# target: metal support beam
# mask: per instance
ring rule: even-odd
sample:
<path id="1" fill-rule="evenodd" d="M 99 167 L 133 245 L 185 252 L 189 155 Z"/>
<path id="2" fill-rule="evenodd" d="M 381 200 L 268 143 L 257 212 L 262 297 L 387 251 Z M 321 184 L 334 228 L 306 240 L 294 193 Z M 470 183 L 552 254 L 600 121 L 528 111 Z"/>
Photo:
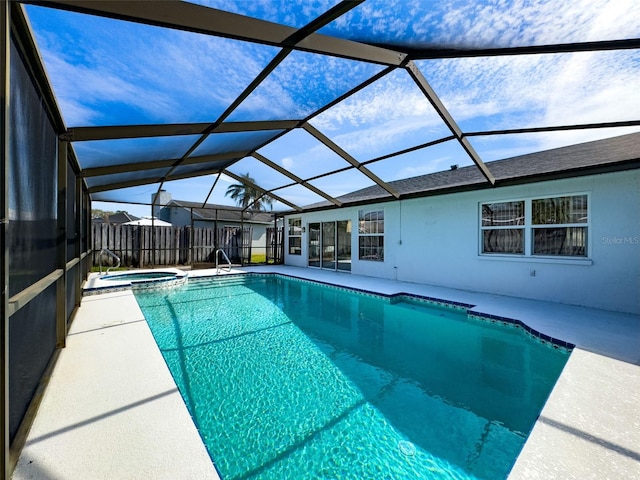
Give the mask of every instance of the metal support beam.
<path id="1" fill-rule="evenodd" d="M 96 186 L 89 188 L 88 191 L 90 194 L 107 191 L 130 187 L 142 185 L 148 185 L 156 183 L 173 181 L 174 180 L 179 180 L 187 178 L 192 178 L 220 173 L 221 167 L 217 167 L 193 173 L 190 173 L 160 177 L 156 175 L 156 176 L 143 179 L 119 182 L 115 183 Z M 118 204 L 122 202 L 114 202 Z"/>
<path id="2" fill-rule="evenodd" d="M 139 162 L 128 164 L 119 164 L 107 166 L 89 168 L 82 170 L 79 176 L 85 178 L 97 177 L 116 174 L 135 172 L 160 169 L 167 169 L 172 167 L 176 163 L 176 159 L 169 159 L 167 160 L 153 160 L 146 162 Z"/>
<path id="3" fill-rule="evenodd" d="M 9 0 L 2 0 L 2 4 L 9 3 L 11 16 L 10 24 L 13 31 L 17 33 L 14 40 L 24 58 L 24 64 L 33 78 L 34 82 L 34 87 L 39 93 L 46 111 L 56 132 L 62 132 L 66 127 L 60 113 L 51 84 L 35 41 L 35 36 L 32 31 L 23 5 L 17 1 Z"/>
<path id="4" fill-rule="evenodd" d="M 485 57 L 498 56 L 531 55 L 602 51 L 634 49 L 640 48 L 640 38 L 634 39 L 610 40 L 559 44 L 535 45 L 516 47 L 492 48 L 471 48 L 467 49 L 443 48 L 417 49 L 409 47 L 401 49 L 413 60 L 427 60 L 451 58 Z M 380 44 L 379 47 L 385 48 L 385 44 Z"/>
<path id="5" fill-rule="evenodd" d="M 81 194 L 83 199 L 81 214 L 84 218 L 84 227 L 81 234 L 86 240 L 86 250 L 82 254 L 85 260 L 82 275 L 85 279 L 92 267 L 92 259 L 90 259 L 88 255 L 92 250 L 92 237 L 91 206 L 92 208 L 91 198 L 87 190 L 83 189 Z"/>
<path id="6" fill-rule="evenodd" d="M 321 196 L 332 203 L 337 206 L 341 206 L 342 202 L 329 195 L 323 191 L 315 187 L 304 180 L 278 165 L 262 155 L 256 152 L 251 155 L 261 162 L 270 167 L 294 181 L 312 191 L 318 195 Z"/>
<path id="7" fill-rule="evenodd" d="M 218 223 L 218 209 L 215 209 L 214 230 L 214 245 L 216 252 L 219 247 Z"/>
<path id="8" fill-rule="evenodd" d="M 619 128 L 636 126 L 640 126 L 640 120 L 632 120 L 628 121 L 608 122 L 584 124 L 577 124 L 542 127 L 534 127 L 514 129 L 469 132 L 465 132 L 465 137 L 478 136 L 486 136 L 503 135 L 529 133 L 536 133 L 561 131 L 595 129 L 612 128 Z"/>
<path id="9" fill-rule="evenodd" d="M 243 209 L 240 216 L 241 230 L 241 247 L 240 252 L 241 250 L 240 259 L 240 266 L 244 268 L 244 246 L 245 242 L 244 233 L 244 211 Z M 216 249 L 216 267 L 218 264 L 217 251 Z M 251 259 L 249 257 L 249 263 Z"/>
<path id="10" fill-rule="evenodd" d="M 194 230 L 194 229 L 193 206 L 190 209 L 190 258 L 190 262 L 189 262 L 192 270 L 193 270 L 195 261 L 194 258 L 195 258 L 194 253 L 194 237 L 195 239 Z"/>
<path id="11" fill-rule="evenodd" d="M 338 18 L 354 8 L 361 4 L 365 0 L 342 0 L 341 2 L 335 5 L 318 17 L 296 31 L 281 43 L 286 46 L 294 46 L 320 29 Z"/>
<path id="12" fill-rule="evenodd" d="M 489 170 L 471 144 L 464 136 L 462 131 L 421 72 L 415 63 L 409 61 L 406 66 L 406 70 L 423 93 L 450 130 L 455 136 L 462 147 L 479 169 L 483 175 L 491 185 L 495 185 L 495 179 L 493 175 Z"/>
<path id="13" fill-rule="evenodd" d="M 384 160 L 409 153 L 415 151 L 451 141 L 457 138 L 454 136 L 448 136 L 432 141 L 428 142 L 408 148 L 388 154 L 387 154 L 362 162 L 362 165 L 367 165 Z"/>
<path id="14" fill-rule="evenodd" d="M 278 254 L 278 237 L 277 220 L 277 216 L 274 214 L 273 218 L 274 222 L 274 243 L 273 241 L 274 246 L 272 251 L 273 253 L 273 263 L 276 264 L 276 260 L 278 257 L 277 252 Z M 282 241 L 284 242 L 284 219 L 283 222 L 283 237 Z M 267 264 L 268 262 L 268 257 L 267 259 Z M 268 250 L 268 246 L 267 244 L 267 248 Z"/>
<path id="15" fill-rule="evenodd" d="M 218 125 L 213 131 L 213 133 L 223 133 L 244 132 L 253 131 L 276 130 L 288 130 L 297 127 L 301 121 L 295 120 L 270 120 L 268 121 L 257 121 L 235 122 L 225 122 Z"/>
<path id="16" fill-rule="evenodd" d="M 84 197 L 83 192 L 84 180 L 80 177 L 76 176 L 75 189 L 75 200 L 76 204 L 75 213 L 75 219 L 74 223 L 75 227 L 75 245 L 74 254 L 75 258 L 79 259 L 80 263 L 76 269 L 77 271 L 75 281 L 75 301 L 74 303 L 76 308 L 80 306 L 82 295 L 82 280 L 84 275 L 83 266 L 83 262 L 81 261 L 82 253 L 82 239 L 83 235 L 82 230 L 82 217 L 85 211 L 83 203 Z M 90 218 L 88 224 L 90 225 L 91 221 Z"/>
<path id="17" fill-rule="evenodd" d="M 13 315 L 55 283 L 62 277 L 64 269 L 57 269 L 52 272 L 11 297 L 8 300 L 8 310 L 9 316 Z"/>
<path id="18" fill-rule="evenodd" d="M 217 184 L 221 176 L 221 173 L 218 173 L 214 182 L 208 194 L 203 202 L 202 207 L 203 208 L 205 208 L 207 203 Z"/>
<path id="19" fill-rule="evenodd" d="M 57 236 L 56 240 L 57 260 L 57 268 L 62 269 L 63 273 L 56 283 L 56 347 L 61 348 L 65 347 L 67 314 L 66 307 L 66 288 L 67 284 L 66 259 L 66 238 L 67 190 L 67 153 L 68 143 L 65 141 L 58 140 L 57 179 Z"/>
<path id="20" fill-rule="evenodd" d="M 214 122 L 209 123 L 175 124 L 103 126 L 93 127 L 79 127 L 71 128 L 61 135 L 61 139 L 74 142 L 81 141 L 156 137 L 190 135 L 203 135 L 210 129 Z M 296 127 L 300 121 L 292 120 L 283 120 L 281 121 L 229 122 L 220 124 L 211 131 L 215 133 L 243 132 L 256 131 L 288 129 Z"/>
<path id="21" fill-rule="evenodd" d="M 10 464 L 9 413 L 9 318 L 8 307 L 9 285 L 8 225 L 9 221 L 9 188 L 8 177 L 9 173 L 10 103 L 10 14 L 8 1 L 1 1 L 0 6 L 0 36 L 1 40 L 0 55 L 0 91 L 2 110 L 0 141 L 0 183 L 2 187 L 0 198 L 0 287 L 2 291 L 0 336 L 0 401 L 2 410 L 0 414 L 0 476 L 7 479 L 11 477 Z"/>
<path id="22" fill-rule="evenodd" d="M 80 176 L 85 178 L 137 171 L 151 170 L 161 168 L 170 168 L 180 161 L 180 159 L 170 159 L 168 160 L 157 160 L 127 164 L 123 164 L 101 167 L 88 168 L 83 170 Z M 217 162 L 221 162 L 221 168 L 229 163 L 247 156 L 251 152 L 247 151 L 239 151 L 220 154 L 192 157 L 187 158 L 181 161 L 180 165 L 193 165 Z"/>
<path id="23" fill-rule="evenodd" d="M 310 124 L 306 123 L 303 127 L 305 130 L 323 144 L 345 160 L 390 194 L 396 198 L 400 198 L 400 194 L 389 185 L 364 166 L 331 140 Z"/>
<path id="24" fill-rule="evenodd" d="M 88 141 L 118 139 L 172 136 L 181 135 L 193 135 L 202 134 L 206 129 L 210 127 L 211 123 L 196 123 L 192 124 L 141 125 L 82 127 L 69 128 L 66 132 L 60 135 L 60 139 L 73 142 L 80 141 Z"/>

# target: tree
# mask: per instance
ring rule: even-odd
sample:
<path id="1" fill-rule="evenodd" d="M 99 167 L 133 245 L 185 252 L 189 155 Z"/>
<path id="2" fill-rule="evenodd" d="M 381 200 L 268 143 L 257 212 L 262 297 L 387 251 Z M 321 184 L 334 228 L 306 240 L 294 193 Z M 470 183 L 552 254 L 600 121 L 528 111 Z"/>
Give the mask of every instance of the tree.
<path id="1" fill-rule="evenodd" d="M 225 196 L 228 196 L 235 201 L 237 205 L 245 209 L 249 206 L 255 210 L 266 210 L 266 206 L 272 206 L 274 199 L 268 195 L 263 193 L 261 190 L 255 187 L 255 180 L 251 177 L 249 173 L 245 174 L 240 176 L 241 180 L 240 183 L 230 185 L 227 189 Z"/>
<path id="2" fill-rule="evenodd" d="M 109 217 L 115 214 L 120 213 L 124 213 L 128 215 L 130 215 L 127 211 L 123 210 L 110 211 L 98 209 L 92 209 L 91 212 L 91 217 L 94 218 L 102 218 L 105 222 L 109 222 Z"/>
<path id="3" fill-rule="evenodd" d="M 107 211 L 99 209 L 92 209 L 91 212 L 91 217 L 94 218 L 101 218 L 106 222 L 107 222 L 110 215 L 114 214 L 115 213 L 111 211 Z"/>

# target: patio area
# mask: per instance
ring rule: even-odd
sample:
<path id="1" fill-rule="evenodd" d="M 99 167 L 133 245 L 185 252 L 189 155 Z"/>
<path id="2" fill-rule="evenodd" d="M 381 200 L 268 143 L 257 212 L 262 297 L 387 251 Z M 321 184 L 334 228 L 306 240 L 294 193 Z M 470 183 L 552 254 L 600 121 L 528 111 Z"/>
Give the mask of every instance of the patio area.
<path id="1" fill-rule="evenodd" d="M 173 479 L 177 478 L 210 479 L 218 477 L 131 291 L 123 291 L 85 297 L 72 325 L 66 348 L 62 349 L 12 479 Z M 404 292 L 473 304 L 475 311 L 518 319 L 539 332 L 577 345 L 511 473 L 509 479 L 547 479 L 552 478 L 599 479 L 603 478 L 632 479 L 640 477 L 640 361 L 640 320 L 637 316 L 556 304 L 296 267 L 248 267 L 241 272 L 273 272 L 387 294 Z M 215 275 L 215 270 L 190 271 L 191 276 Z"/>

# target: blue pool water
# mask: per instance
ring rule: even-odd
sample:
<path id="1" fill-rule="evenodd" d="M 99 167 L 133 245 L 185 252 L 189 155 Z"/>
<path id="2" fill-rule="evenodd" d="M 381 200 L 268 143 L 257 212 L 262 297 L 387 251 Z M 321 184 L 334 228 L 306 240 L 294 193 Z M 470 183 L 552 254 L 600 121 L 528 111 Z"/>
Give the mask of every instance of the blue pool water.
<path id="1" fill-rule="evenodd" d="M 137 299 L 201 435 L 223 479 L 498 479 L 506 477 L 569 355 L 542 344 L 519 329 L 467 318 L 466 312 L 428 306 L 419 301 L 398 301 L 276 276 L 247 276 L 232 281 L 201 280 L 171 291 L 136 292 Z"/>

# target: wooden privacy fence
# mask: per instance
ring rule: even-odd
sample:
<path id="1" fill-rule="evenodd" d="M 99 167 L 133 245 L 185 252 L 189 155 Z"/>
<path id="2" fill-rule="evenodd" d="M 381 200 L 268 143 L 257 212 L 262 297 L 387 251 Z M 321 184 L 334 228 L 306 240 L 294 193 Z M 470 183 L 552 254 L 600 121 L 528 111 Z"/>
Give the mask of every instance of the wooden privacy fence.
<path id="1" fill-rule="evenodd" d="M 100 262 L 100 250 L 107 248 L 120 257 L 122 266 L 135 267 L 162 265 L 173 265 L 201 263 L 215 263 L 215 253 L 218 248 L 222 249 L 233 263 L 251 263 L 252 237 L 252 226 L 234 227 L 206 228 L 185 226 L 181 227 L 167 227 L 103 224 L 92 224 L 93 265 L 98 266 Z M 113 261 L 106 255 L 102 255 L 102 265 L 112 265 Z"/>

